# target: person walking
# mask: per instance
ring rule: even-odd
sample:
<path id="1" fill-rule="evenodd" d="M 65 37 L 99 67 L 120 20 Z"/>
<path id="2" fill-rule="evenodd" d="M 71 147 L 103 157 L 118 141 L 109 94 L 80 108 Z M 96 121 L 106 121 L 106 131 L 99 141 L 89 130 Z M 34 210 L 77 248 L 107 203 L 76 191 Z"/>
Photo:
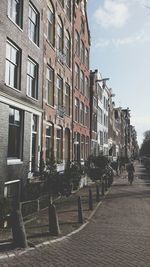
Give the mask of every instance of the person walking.
<path id="1" fill-rule="evenodd" d="M 128 174 L 128 181 L 131 185 L 132 184 L 134 177 L 134 173 L 135 171 L 134 166 L 132 162 L 131 162 L 126 165 L 126 169 Z"/>

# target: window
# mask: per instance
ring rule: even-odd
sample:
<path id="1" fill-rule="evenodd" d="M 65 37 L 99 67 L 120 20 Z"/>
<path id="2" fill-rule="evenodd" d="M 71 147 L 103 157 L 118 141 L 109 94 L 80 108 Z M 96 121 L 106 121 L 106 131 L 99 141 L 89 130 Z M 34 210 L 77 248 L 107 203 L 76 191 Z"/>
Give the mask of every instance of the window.
<path id="1" fill-rule="evenodd" d="M 18 26 L 22 28 L 22 19 L 23 15 L 22 17 L 23 13 L 22 15 L 23 0 L 8 0 L 8 15 Z"/>
<path id="2" fill-rule="evenodd" d="M 87 68 L 88 70 L 89 68 L 89 54 L 88 49 L 85 49 L 85 64 Z"/>
<path id="3" fill-rule="evenodd" d="M 31 40 L 36 44 L 38 45 L 39 43 L 39 14 L 37 10 L 35 9 L 31 3 L 30 1 L 29 8 L 28 24 L 28 35 Z"/>
<path id="4" fill-rule="evenodd" d="M 96 132 L 97 132 L 97 114 L 94 112 L 93 111 L 92 118 L 92 130 Z"/>
<path id="5" fill-rule="evenodd" d="M 62 128 L 58 126 L 57 125 L 56 140 L 56 157 L 58 162 L 61 161 L 62 161 L 62 140 L 63 142 L 62 137 L 63 137 L 62 132 Z"/>
<path id="6" fill-rule="evenodd" d="M 76 63 L 75 65 L 75 86 L 78 90 L 80 86 L 80 70 L 78 65 Z"/>
<path id="7" fill-rule="evenodd" d="M 85 136 L 83 135 L 81 135 L 81 160 L 84 160 L 85 148 Z"/>
<path id="8" fill-rule="evenodd" d="M 83 33 L 84 35 L 85 31 L 85 24 L 83 19 L 81 19 L 81 33 Z"/>
<path id="9" fill-rule="evenodd" d="M 103 122 L 103 113 L 101 108 L 99 106 L 98 109 L 98 122 L 102 124 Z"/>
<path id="10" fill-rule="evenodd" d="M 85 95 L 89 100 L 89 82 L 87 77 L 85 77 Z"/>
<path id="11" fill-rule="evenodd" d="M 47 37 L 49 42 L 54 46 L 54 39 L 55 33 L 54 35 L 55 30 L 55 26 L 54 15 L 54 10 L 52 5 L 49 1 L 49 3 L 47 11 Z"/>
<path id="12" fill-rule="evenodd" d="M 85 54 L 84 44 L 82 40 L 81 42 L 81 54 L 80 52 L 81 57 L 81 61 L 84 65 L 84 52 Z"/>
<path id="13" fill-rule="evenodd" d="M 71 0 L 66 0 L 66 14 L 69 20 L 71 21 Z"/>
<path id="14" fill-rule="evenodd" d="M 75 99 L 75 121 L 78 122 L 79 122 L 79 101 L 76 97 Z"/>
<path id="15" fill-rule="evenodd" d="M 33 114 L 32 119 L 32 171 L 35 171 L 37 168 L 36 164 L 37 160 L 38 146 L 38 142 L 37 138 L 38 134 L 38 119 L 37 115 Z"/>
<path id="16" fill-rule="evenodd" d="M 47 102 L 48 104 L 53 106 L 54 104 L 54 70 L 49 67 L 47 67 L 46 80 L 46 96 Z"/>
<path id="17" fill-rule="evenodd" d="M 106 106 L 105 107 L 106 101 L 104 100 L 106 100 L 104 96 L 103 102 L 104 110 Z"/>
<path id="18" fill-rule="evenodd" d="M 70 115 L 70 86 L 67 84 L 65 84 L 65 111 L 67 115 Z"/>
<path id="19" fill-rule="evenodd" d="M 70 67 L 71 53 L 71 42 L 69 33 L 67 32 L 65 40 L 65 47 L 66 61 L 67 66 Z"/>
<path id="20" fill-rule="evenodd" d="M 20 90 L 20 71 L 21 65 L 20 67 L 21 55 L 21 51 L 9 41 L 7 41 L 6 46 L 6 62 L 5 77 L 5 81 L 7 85 L 16 89 Z"/>
<path id="21" fill-rule="evenodd" d="M 88 127 L 89 127 L 89 109 L 86 105 L 85 110 L 85 126 Z"/>
<path id="22" fill-rule="evenodd" d="M 97 108 L 98 102 L 96 97 L 93 97 L 93 107 Z"/>
<path id="23" fill-rule="evenodd" d="M 47 124 L 46 127 L 46 160 L 51 159 L 53 155 L 53 125 L 51 124 Z"/>
<path id="24" fill-rule="evenodd" d="M 102 89 L 100 85 L 100 84 L 97 83 L 97 89 L 98 97 L 102 102 Z"/>
<path id="25" fill-rule="evenodd" d="M 76 132 L 74 134 L 74 160 L 76 161 L 80 161 L 80 134 Z"/>
<path id="26" fill-rule="evenodd" d="M 59 107 L 63 106 L 63 79 L 61 77 L 57 76 L 57 103 L 58 107 L 61 106 Z"/>
<path id="27" fill-rule="evenodd" d="M 34 62 L 30 59 L 28 59 L 27 66 L 27 94 L 30 98 L 31 97 L 35 99 L 38 99 L 38 67 L 37 63 Z"/>
<path id="28" fill-rule="evenodd" d="M 63 53 L 63 26 L 62 22 L 60 18 L 58 18 L 57 27 L 57 48 L 59 52 Z"/>
<path id="29" fill-rule="evenodd" d="M 80 37 L 78 32 L 76 30 L 75 38 L 75 42 L 76 48 L 75 46 L 75 51 L 78 56 L 80 56 Z"/>
<path id="30" fill-rule="evenodd" d="M 104 132 L 100 131 L 100 145 L 103 145 L 103 133 Z"/>
<path id="31" fill-rule="evenodd" d="M 83 71 L 81 71 L 80 76 L 80 89 L 82 94 L 84 95 L 84 75 Z"/>
<path id="32" fill-rule="evenodd" d="M 84 124 L 84 105 L 81 101 L 80 106 L 80 122 L 83 126 Z"/>
<path id="33" fill-rule="evenodd" d="M 89 137 L 86 137 L 85 146 L 85 159 L 88 159 L 89 153 Z"/>
<path id="34" fill-rule="evenodd" d="M 22 158 L 22 154 L 23 136 L 23 115 L 21 110 L 11 107 L 9 109 L 9 128 L 8 145 L 8 158 L 20 159 Z"/>

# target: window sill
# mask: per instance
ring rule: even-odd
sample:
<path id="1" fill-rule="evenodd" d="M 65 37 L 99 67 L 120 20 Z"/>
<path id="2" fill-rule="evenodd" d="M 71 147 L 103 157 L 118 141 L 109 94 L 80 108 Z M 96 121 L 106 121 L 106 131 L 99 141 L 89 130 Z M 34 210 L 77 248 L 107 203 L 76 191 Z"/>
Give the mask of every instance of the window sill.
<path id="1" fill-rule="evenodd" d="M 27 94 L 26 96 L 36 102 L 38 102 L 38 99 L 36 99 L 32 97 Z"/>
<path id="2" fill-rule="evenodd" d="M 7 16 L 14 25 L 22 32 L 23 32 L 23 30 L 18 24 L 13 21 L 9 15 L 7 15 Z"/>
<path id="3" fill-rule="evenodd" d="M 51 108 L 55 110 L 55 107 L 54 106 L 49 104 L 46 102 L 46 105 Z"/>
<path id="4" fill-rule="evenodd" d="M 48 39 L 46 35 L 45 39 L 46 37 L 46 41 L 53 50 L 55 51 L 55 44 L 54 47 L 52 43 L 51 45 L 51 43 Z"/>
<path id="5" fill-rule="evenodd" d="M 5 86 L 9 87 L 9 88 L 14 90 L 15 91 L 19 93 L 21 93 L 21 90 L 18 89 L 11 86 L 6 83 L 5 84 L 4 82 Z"/>
<path id="6" fill-rule="evenodd" d="M 23 160 L 22 162 L 21 159 L 7 159 L 7 165 L 14 165 L 23 164 Z"/>
<path id="7" fill-rule="evenodd" d="M 39 44 L 36 44 L 33 40 L 32 42 L 32 38 L 31 40 L 29 36 L 28 37 L 29 39 L 33 45 L 34 45 L 39 49 L 40 49 Z"/>

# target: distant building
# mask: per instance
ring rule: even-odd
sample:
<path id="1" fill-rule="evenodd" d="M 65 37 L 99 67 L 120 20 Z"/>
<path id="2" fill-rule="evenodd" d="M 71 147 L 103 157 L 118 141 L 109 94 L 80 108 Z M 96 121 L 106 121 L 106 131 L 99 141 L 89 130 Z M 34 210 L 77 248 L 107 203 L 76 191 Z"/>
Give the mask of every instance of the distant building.
<path id="1" fill-rule="evenodd" d="M 91 123 L 91 154 L 95 155 L 102 154 L 108 156 L 108 113 L 109 93 L 109 89 L 108 89 L 104 79 L 102 77 L 98 70 L 94 70 L 96 71 L 91 71 L 90 76 L 90 84 L 91 90 L 90 88 L 91 94 Z"/>
<path id="2" fill-rule="evenodd" d="M 87 1 L 81 0 L 77 1 L 74 1 L 73 20 L 73 69 L 72 67 L 73 75 L 73 106 L 72 104 L 73 112 L 73 160 L 78 161 L 84 162 L 88 158 L 89 154 L 90 140 L 90 76 L 89 65 L 90 43 L 90 34 L 88 24 L 86 5 Z"/>

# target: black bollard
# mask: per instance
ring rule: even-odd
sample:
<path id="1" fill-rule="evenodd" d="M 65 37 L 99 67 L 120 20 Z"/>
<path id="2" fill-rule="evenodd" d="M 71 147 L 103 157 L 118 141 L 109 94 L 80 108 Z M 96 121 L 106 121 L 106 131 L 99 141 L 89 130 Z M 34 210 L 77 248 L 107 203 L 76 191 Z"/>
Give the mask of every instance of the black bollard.
<path id="1" fill-rule="evenodd" d="M 89 210 L 93 210 L 93 202 L 92 191 L 93 190 L 89 189 Z"/>
<path id="2" fill-rule="evenodd" d="M 82 224 L 83 224 L 83 216 L 82 203 L 80 195 L 78 198 L 78 222 Z"/>
<path id="3" fill-rule="evenodd" d="M 105 192 L 104 189 L 104 181 L 102 181 L 101 188 L 101 193 L 103 197 L 105 193 L 103 192 Z"/>
<path id="4" fill-rule="evenodd" d="M 58 217 L 57 217 L 55 205 L 51 204 L 50 203 L 48 211 L 49 213 L 49 233 L 52 235 L 58 235 L 60 234 L 60 230 L 58 221 Z"/>
<path id="5" fill-rule="evenodd" d="M 27 240 L 26 233 L 23 220 L 21 211 L 19 210 L 13 210 L 11 214 L 11 223 L 13 239 L 14 245 L 21 248 L 27 248 L 28 244 L 27 245 Z"/>
<path id="6" fill-rule="evenodd" d="M 96 186 L 96 201 L 99 202 L 100 200 L 99 187 L 98 183 Z"/>

